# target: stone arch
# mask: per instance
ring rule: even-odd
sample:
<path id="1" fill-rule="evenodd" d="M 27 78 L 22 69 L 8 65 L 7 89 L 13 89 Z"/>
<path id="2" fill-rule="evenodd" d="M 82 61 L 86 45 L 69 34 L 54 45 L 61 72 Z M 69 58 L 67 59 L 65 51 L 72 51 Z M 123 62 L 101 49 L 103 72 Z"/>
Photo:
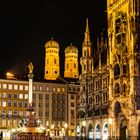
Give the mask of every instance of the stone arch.
<path id="1" fill-rule="evenodd" d="M 128 134 L 127 133 L 127 121 L 124 119 L 123 119 L 120 124 L 120 140 L 127 140 L 128 135 L 127 137 Z"/>
<path id="2" fill-rule="evenodd" d="M 106 121 L 103 125 L 102 132 L 102 140 L 107 140 L 108 138 L 108 123 Z"/>
<path id="3" fill-rule="evenodd" d="M 92 124 L 90 123 L 88 127 L 88 138 L 89 140 L 93 140 L 94 138 L 94 132 Z"/>
<path id="4" fill-rule="evenodd" d="M 98 123 L 95 128 L 95 137 L 96 139 L 94 140 L 101 140 L 101 128 L 99 123 Z"/>

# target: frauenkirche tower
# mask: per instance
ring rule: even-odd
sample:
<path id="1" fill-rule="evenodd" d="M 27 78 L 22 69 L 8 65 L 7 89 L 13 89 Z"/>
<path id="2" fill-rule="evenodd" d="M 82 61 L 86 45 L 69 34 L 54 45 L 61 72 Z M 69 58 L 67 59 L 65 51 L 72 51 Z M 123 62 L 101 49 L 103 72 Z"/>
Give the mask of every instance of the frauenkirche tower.
<path id="1" fill-rule="evenodd" d="M 65 52 L 65 66 L 64 77 L 71 78 L 78 78 L 79 77 L 78 62 L 78 49 L 74 46 L 71 44 L 70 46 L 66 47 Z"/>
<path id="2" fill-rule="evenodd" d="M 49 80 L 56 80 L 57 76 L 58 78 L 60 74 L 59 57 L 59 46 L 58 42 L 57 42 L 52 39 L 53 40 L 48 41 L 45 45 L 45 68 L 44 79 Z"/>

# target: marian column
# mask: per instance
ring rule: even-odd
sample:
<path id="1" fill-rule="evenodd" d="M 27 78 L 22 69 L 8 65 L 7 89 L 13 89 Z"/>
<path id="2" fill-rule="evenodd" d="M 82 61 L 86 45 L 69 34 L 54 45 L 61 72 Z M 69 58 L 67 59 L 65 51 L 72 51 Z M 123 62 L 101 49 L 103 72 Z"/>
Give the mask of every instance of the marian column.
<path id="1" fill-rule="evenodd" d="M 29 80 L 29 106 L 32 106 L 32 89 L 33 77 L 34 77 L 33 73 L 33 69 L 34 67 L 32 63 L 30 62 L 29 66 L 28 64 L 29 72 L 28 76 Z"/>
<path id="2" fill-rule="evenodd" d="M 33 127 L 37 124 L 34 123 L 35 119 L 34 114 L 35 113 L 33 108 L 32 105 L 32 90 L 33 76 L 34 76 L 33 73 L 33 69 L 34 67 L 32 63 L 30 62 L 28 66 L 29 70 L 28 79 L 29 77 L 29 94 L 28 92 L 29 96 L 29 100 L 28 107 L 27 112 L 28 110 L 27 116 L 28 120 L 27 125 L 27 127 Z"/>

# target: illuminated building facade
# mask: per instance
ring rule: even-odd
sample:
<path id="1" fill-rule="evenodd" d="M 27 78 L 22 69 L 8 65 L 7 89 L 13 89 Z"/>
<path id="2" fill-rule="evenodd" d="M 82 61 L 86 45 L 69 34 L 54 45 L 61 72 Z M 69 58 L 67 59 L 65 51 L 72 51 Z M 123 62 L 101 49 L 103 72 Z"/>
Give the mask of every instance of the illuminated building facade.
<path id="1" fill-rule="evenodd" d="M 140 110 L 139 112 L 140 106 L 140 53 L 139 55 L 140 49 L 140 0 L 107 0 L 107 4 L 108 26 L 108 34 L 109 50 L 110 58 L 109 65 L 110 63 L 109 84 L 109 98 L 110 104 L 108 112 L 109 112 L 109 117 L 112 121 L 111 128 L 111 132 L 110 136 L 115 138 L 126 139 L 127 137 L 130 139 L 137 139 L 137 136 L 140 136 Z"/>
<path id="2" fill-rule="evenodd" d="M 74 46 L 71 44 L 70 46 L 66 47 L 65 52 L 65 64 L 64 77 L 71 78 L 78 78 L 79 77 L 78 62 L 78 49 Z"/>
<path id="3" fill-rule="evenodd" d="M 61 136 L 66 134 L 66 129 L 68 134 L 71 135 L 76 135 L 76 95 L 79 90 L 79 85 L 74 83 L 65 83 L 61 81 L 50 82 L 40 81 L 42 82 L 33 81 L 33 88 L 32 105 L 34 109 L 35 113 L 35 118 L 40 119 L 44 127 L 46 127 L 46 131 L 51 135 Z M 16 80 L 0 79 L 0 118 L 1 116 L 0 123 L 0 129 L 3 133 L 3 137 L 9 139 L 13 132 L 12 131 L 13 128 L 17 129 L 19 121 L 22 118 L 26 117 L 26 115 L 28 104 L 29 94 L 28 96 L 29 86 L 29 82 L 27 81 Z M 67 123 L 67 128 L 65 126 Z"/>
<path id="4" fill-rule="evenodd" d="M 60 72 L 59 59 L 59 46 L 58 42 L 54 41 L 52 37 L 52 40 L 48 41 L 45 45 L 45 68 L 44 79 L 49 80 L 56 80 L 56 78 L 60 76 Z"/>
<path id="5" fill-rule="evenodd" d="M 84 138 L 93 139 L 105 139 L 109 136 L 106 130 L 108 127 L 108 111 L 107 113 L 109 102 L 108 101 L 109 90 L 108 85 L 109 87 L 109 66 L 107 41 L 102 32 L 100 38 L 97 39 L 97 48 L 94 47 L 94 57 L 92 54 L 91 48 L 93 47 L 91 44 L 90 38 L 90 34 L 88 24 L 88 20 L 86 20 L 86 28 L 84 41 L 82 47 L 82 56 L 80 60 L 80 61 L 82 68 L 82 72 L 80 76 L 80 91 L 77 98 L 77 135 Z M 102 137 L 103 134 L 104 137 Z M 101 134 L 102 131 L 102 135 Z"/>
<path id="6" fill-rule="evenodd" d="M 0 129 L 3 133 L 3 137 L 9 139 L 10 139 L 10 134 L 12 133 L 11 129 L 15 127 L 17 128 L 19 120 L 23 117 L 26 116 L 26 110 L 28 106 L 28 82 L 24 81 L 10 80 L 0 79 Z"/>
<path id="7" fill-rule="evenodd" d="M 140 48 L 140 24 L 139 19 L 140 15 L 140 4 L 139 0 L 107 0 L 107 4 L 108 36 L 108 41 L 104 38 L 102 33 L 101 36 L 97 41 L 97 52 L 95 49 L 94 52 L 93 61 L 86 56 L 86 50 L 84 53 L 84 48 L 82 45 L 82 57 L 80 61 L 82 66 L 82 72 L 80 78 L 80 90 L 79 95 L 77 99 L 78 104 L 77 105 L 78 108 L 77 111 L 78 116 L 77 121 L 77 135 L 91 139 L 116 139 L 127 140 L 125 139 L 137 140 L 140 136 L 140 85 L 140 54 L 139 56 Z M 91 74 L 89 71 L 88 66 L 93 69 Z M 92 64 L 88 64 L 89 60 Z M 85 34 L 86 37 L 86 31 Z"/>

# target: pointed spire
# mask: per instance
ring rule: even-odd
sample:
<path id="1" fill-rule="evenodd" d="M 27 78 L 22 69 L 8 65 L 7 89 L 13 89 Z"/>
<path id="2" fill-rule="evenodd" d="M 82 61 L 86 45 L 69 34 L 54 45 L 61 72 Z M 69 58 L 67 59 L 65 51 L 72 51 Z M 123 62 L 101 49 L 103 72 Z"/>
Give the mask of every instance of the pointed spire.
<path id="1" fill-rule="evenodd" d="M 90 36 L 89 28 L 88 23 L 88 17 L 86 20 L 86 25 L 85 36 L 83 44 L 84 42 L 84 45 L 91 45 Z"/>
<path id="2" fill-rule="evenodd" d="M 90 33 L 89 32 L 89 28 L 88 23 L 88 18 L 86 18 L 86 32 Z"/>

